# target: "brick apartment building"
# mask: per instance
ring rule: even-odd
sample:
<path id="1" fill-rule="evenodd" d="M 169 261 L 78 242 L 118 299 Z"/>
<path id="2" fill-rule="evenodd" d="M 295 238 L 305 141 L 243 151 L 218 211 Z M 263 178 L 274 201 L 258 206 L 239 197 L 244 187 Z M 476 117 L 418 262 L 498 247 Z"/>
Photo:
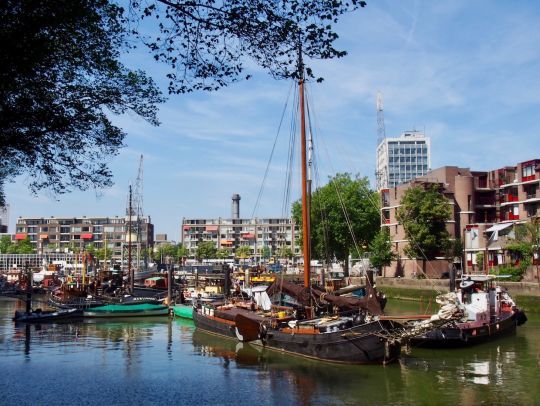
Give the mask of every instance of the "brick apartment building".
<path id="1" fill-rule="evenodd" d="M 525 222 L 540 215 L 540 158 L 490 171 L 472 171 L 468 168 L 459 168 L 452 165 L 436 169 L 408 183 L 389 189 L 381 189 L 381 227 L 388 227 L 395 252 L 399 255 L 400 260 L 395 262 L 386 270 L 387 276 L 399 275 L 411 276 L 421 268 L 420 262 L 406 257 L 404 250 L 408 243 L 403 227 L 397 220 L 396 215 L 403 196 L 408 187 L 425 184 L 437 184 L 452 207 L 452 217 L 447 223 L 447 229 L 452 239 L 461 238 L 464 246 L 463 268 L 467 273 L 474 269 L 478 271 L 476 264 L 476 255 L 481 252 L 486 259 L 484 262 L 486 267 L 492 268 L 510 262 L 505 248 L 506 244 L 513 235 L 513 224 Z M 439 276 L 448 269 L 448 261 L 442 257 L 430 263 L 427 270 L 429 276 Z"/>

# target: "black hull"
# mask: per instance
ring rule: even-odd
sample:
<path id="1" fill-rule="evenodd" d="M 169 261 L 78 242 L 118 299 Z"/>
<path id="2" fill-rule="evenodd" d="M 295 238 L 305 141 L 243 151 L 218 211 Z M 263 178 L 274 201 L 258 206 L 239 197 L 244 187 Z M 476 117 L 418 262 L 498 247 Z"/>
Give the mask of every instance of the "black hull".
<path id="1" fill-rule="evenodd" d="M 400 325 L 391 321 L 385 320 L 354 326 L 348 329 L 330 333 L 305 334 L 286 332 L 272 329 L 268 329 L 262 339 L 252 342 L 257 345 L 261 345 L 268 349 L 313 359 L 336 363 L 353 364 L 386 364 L 395 361 L 399 358 L 401 349 L 400 343 L 384 338 L 386 332 L 401 329 Z M 237 340 L 235 323 L 220 318 L 212 317 L 194 312 L 193 319 L 196 327 L 209 333 Z"/>
<path id="2" fill-rule="evenodd" d="M 470 346 L 488 342 L 501 337 L 511 335 L 515 333 L 518 322 L 515 312 L 506 318 L 480 327 L 466 328 L 448 328 L 436 329 L 421 336 L 414 337 L 410 341 L 411 346 L 426 348 L 457 348 Z"/>
<path id="3" fill-rule="evenodd" d="M 69 310 L 46 311 L 42 312 L 32 312 L 28 313 L 24 312 L 16 311 L 14 316 L 13 321 L 17 322 L 36 323 L 42 323 L 63 321 L 70 320 L 82 319 L 83 315 L 83 311 L 76 309 L 71 309 Z"/>

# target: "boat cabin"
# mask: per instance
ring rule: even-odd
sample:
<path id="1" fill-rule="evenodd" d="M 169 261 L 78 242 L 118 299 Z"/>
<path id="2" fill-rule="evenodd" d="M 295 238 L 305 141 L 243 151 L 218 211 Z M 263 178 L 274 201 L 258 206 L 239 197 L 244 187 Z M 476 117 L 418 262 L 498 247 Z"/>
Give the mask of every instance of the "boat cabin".
<path id="1" fill-rule="evenodd" d="M 150 278 L 149 278 L 144 281 L 144 285 L 145 287 L 154 288 L 160 288 L 164 289 L 167 288 L 167 279 L 163 277 L 152 277 Z"/>

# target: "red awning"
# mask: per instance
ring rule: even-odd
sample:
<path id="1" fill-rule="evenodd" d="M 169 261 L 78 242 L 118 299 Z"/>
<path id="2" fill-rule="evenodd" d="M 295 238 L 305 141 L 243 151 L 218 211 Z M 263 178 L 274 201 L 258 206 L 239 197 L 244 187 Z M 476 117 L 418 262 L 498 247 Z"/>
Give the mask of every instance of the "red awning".
<path id="1" fill-rule="evenodd" d="M 82 234 L 81 237 L 83 239 L 92 239 L 93 237 L 94 236 L 90 233 L 86 233 L 88 234 Z"/>
<path id="2" fill-rule="evenodd" d="M 28 234 L 23 233 L 19 233 L 15 235 L 15 240 L 22 240 L 26 239 L 27 235 Z"/>
<path id="3" fill-rule="evenodd" d="M 232 240 L 222 239 L 220 241 L 221 245 L 232 245 L 233 243 L 233 241 Z"/>
<path id="4" fill-rule="evenodd" d="M 47 239 L 49 238 L 48 234 L 41 234 L 40 233 L 39 238 L 43 240 L 43 239 Z"/>
<path id="5" fill-rule="evenodd" d="M 254 239 L 255 237 L 255 235 L 251 233 L 242 233 L 242 237 L 246 239 Z"/>
<path id="6" fill-rule="evenodd" d="M 192 227 L 188 225 L 184 225 L 186 226 L 183 226 L 183 230 L 185 230 L 185 231 L 190 229 Z"/>
<path id="7" fill-rule="evenodd" d="M 218 231 L 218 226 L 206 226 L 205 229 L 208 232 L 213 232 Z"/>

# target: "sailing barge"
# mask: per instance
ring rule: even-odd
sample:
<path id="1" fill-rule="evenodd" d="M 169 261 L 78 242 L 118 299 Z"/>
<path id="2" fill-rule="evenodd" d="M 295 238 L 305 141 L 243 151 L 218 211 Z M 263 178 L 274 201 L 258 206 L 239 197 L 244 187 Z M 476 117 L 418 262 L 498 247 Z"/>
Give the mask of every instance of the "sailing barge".
<path id="1" fill-rule="evenodd" d="M 399 336 L 402 326 L 394 321 L 380 319 L 381 309 L 372 286 L 370 293 L 364 302 L 349 303 L 350 298 L 342 298 L 317 291 L 311 287 L 310 260 L 310 217 L 309 208 L 310 192 L 308 186 L 308 161 L 304 101 L 303 65 L 300 50 L 298 87 L 299 93 L 299 103 L 302 188 L 302 232 L 304 264 L 304 286 L 289 286 L 291 292 L 296 292 L 295 298 L 301 303 L 293 311 L 272 307 L 269 296 L 259 295 L 258 306 L 253 303 L 238 302 L 220 306 L 204 305 L 194 309 L 193 318 L 196 328 L 221 336 L 261 345 L 266 348 L 314 359 L 339 363 L 358 364 L 376 363 L 385 364 L 394 361 L 399 357 L 401 345 Z M 316 304 L 323 303 L 322 309 Z M 256 311 L 257 306 L 264 311 Z"/>

